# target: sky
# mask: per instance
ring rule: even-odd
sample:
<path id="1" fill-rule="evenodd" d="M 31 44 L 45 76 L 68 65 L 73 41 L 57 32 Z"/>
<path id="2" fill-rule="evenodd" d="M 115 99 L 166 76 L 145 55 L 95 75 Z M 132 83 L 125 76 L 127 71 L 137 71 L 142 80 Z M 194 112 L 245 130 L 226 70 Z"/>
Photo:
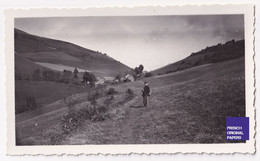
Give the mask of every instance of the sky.
<path id="1" fill-rule="evenodd" d="M 188 56 L 192 53 L 213 45 L 226 42 L 233 39 L 238 40 L 244 39 L 244 15 L 170 15 L 167 16 L 144 16 L 98 17 L 57 17 L 35 18 L 19 18 L 15 19 L 15 27 L 28 33 L 36 35 L 70 42 L 86 48 L 105 53 L 117 60 L 133 68 L 142 64 L 144 65 L 144 70 L 149 71 L 159 68 L 182 59 Z"/>

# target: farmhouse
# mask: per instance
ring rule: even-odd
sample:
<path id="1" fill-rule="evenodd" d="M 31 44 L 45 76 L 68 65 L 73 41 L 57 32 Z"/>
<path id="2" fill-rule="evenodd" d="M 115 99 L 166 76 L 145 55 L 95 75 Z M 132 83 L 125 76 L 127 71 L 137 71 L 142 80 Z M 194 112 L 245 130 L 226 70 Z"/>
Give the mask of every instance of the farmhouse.
<path id="1" fill-rule="evenodd" d="M 124 79 L 124 81 L 128 82 L 129 80 L 131 82 L 135 80 L 133 75 L 129 74 L 127 74 Z"/>

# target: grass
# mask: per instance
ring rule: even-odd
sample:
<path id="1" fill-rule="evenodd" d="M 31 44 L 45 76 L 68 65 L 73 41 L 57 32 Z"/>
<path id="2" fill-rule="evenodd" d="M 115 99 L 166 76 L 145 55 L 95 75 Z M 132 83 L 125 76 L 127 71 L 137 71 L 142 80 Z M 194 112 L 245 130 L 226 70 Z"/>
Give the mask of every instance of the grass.
<path id="1" fill-rule="evenodd" d="M 119 72 L 125 72 L 131 69 L 123 64 L 104 54 L 88 49 L 84 48 L 68 42 L 51 39 L 40 37 L 26 33 L 20 30 L 15 29 L 15 51 L 24 59 L 26 58 L 30 60 L 31 63 L 26 65 L 19 60 L 17 60 L 21 62 L 15 62 L 16 67 L 18 71 L 21 67 L 24 69 L 29 66 L 33 67 L 30 69 L 35 69 L 36 64 L 32 62 L 42 62 L 56 64 L 60 64 L 73 67 L 77 67 L 82 69 L 86 69 L 92 71 L 96 75 L 100 77 L 109 76 L 115 76 Z M 27 70 L 19 70 L 22 72 L 27 72 Z"/>
<path id="2" fill-rule="evenodd" d="M 97 105 L 106 104 L 107 109 L 106 114 L 106 119 L 96 122 L 91 121 L 91 119 L 85 120 L 81 127 L 65 136 L 60 137 L 62 130 L 57 123 L 61 117 L 68 115 L 68 109 L 63 109 L 34 118 L 28 121 L 16 125 L 16 129 L 20 130 L 17 134 L 19 137 L 18 141 L 24 144 L 28 142 L 31 144 L 51 144 L 52 141 L 56 144 L 155 144 L 182 143 L 227 143 L 225 136 L 225 118 L 229 116 L 236 117 L 241 117 L 245 116 L 245 86 L 244 59 L 240 58 L 215 64 L 201 66 L 165 75 L 146 78 L 144 80 L 111 86 L 107 86 L 106 89 L 113 88 L 118 92 L 112 95 L 107 95 L 107 90 L 101 88 L 98 93 L 104 93 L 94 98 Z M 146 108 L 142 107 L 142 99 L 139 93 L 143 87 L 143 81 L 148 81 L 152 90 L 152 94 L 149 98 L 149 107 Z M 75 108 L 79 109 L 89 106 L 92 99 L 87 95 L 92 94 L 94 95 L 96 91 L 88 91 L 90 92 L 76 95 L 74 98 L 79 100 Z M 60 103 L 52 104 L 54 108 Z M 39 125 L 35 126 L 36 122 Z"/>
<path id="3" fill-rule="evenodd" d="M 62 83 L 45 81 L 20 81 L 16 80 L 15 83 L 15 104 L 16 108 L 19 108 L 24 105 L 24 101 L 28 98 L 33 97 L 35 100 L 37 107 L 35 110 L 24 113 L 18 114 L 16 117 L 16 122 L 20 122 L 24 120 L 29 119 L 38 115 L 41 115 L 62 108 L 61 106 L 48 106 L 49 104 L 54 103 L 59 100 L 63 99 L 69 96 L 77 93 L 81 93 L 85 92 L 89 90 L 89 88 L 84 88 L 71 85 L 67 88 L 67 85 Z"/>
<path id="4" fill-rule="evenodd" d="M 225 140 L 225 121 L 227 116 L 240 117 L 245 116 L 245 90 L 244 67 L 244 59 L 237 59 L 207 66 L 199 67 L 176 73 L 169 74 L 165 76 L 146 79 L 150 84 L 153 93 L 149 99 L 149 108 L 143 108 L 140 96 L 138 94 L 143 86 L 143 82 L 132 82 L 114 87 L 118 91 L 129 88 L 133 89 L 135 94 L 133 100 L 128 103 L 124 104 L 118 108 L 111 110 L 112 119 L 104 122 L 87 125 L 82 129 L 88 129 L 88 131 L 83 130 L 71 136 L 63 143 L 68 144 L 152 144 L 192 143 L 225 143 L 230 142 Z"/>

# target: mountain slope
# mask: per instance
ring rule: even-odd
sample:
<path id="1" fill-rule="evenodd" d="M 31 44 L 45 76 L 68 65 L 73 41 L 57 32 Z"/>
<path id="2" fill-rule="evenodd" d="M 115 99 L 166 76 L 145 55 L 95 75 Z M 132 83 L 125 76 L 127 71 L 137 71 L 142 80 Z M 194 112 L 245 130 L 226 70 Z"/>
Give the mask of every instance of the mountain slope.
<path id="1" fill-rule="evenodd" d="M 213 63 L 220 62 L 232 59 L 243 57 L 245 53 L 244 40 L 242 40 L 236 41 L 232 40 L 230 41 L 229 41 L 224 44 L 219 44 L 214 46 L 208 47 L 198 52 L 192 54 L 184 59 L 155 70 L 151 72 L 155 75 L 160 75 L 182 70 L 196 66 L 200 65 Z"/>
<path id="2" fill-rule="evenodd" d="M 56 64 L 60 64 L 80 68 L 97 73 L 98 76 L 114 76 L 118 73 L 123 72 L 130 70 L 131 69 L 127 66 L 102 53 L 81 47 L 77 45 L 67 42 L 32 35 L 18 29 L 15 29 L 15 52 L 20 55 L 20 56 L 33 62 L 43 62 Z"/>

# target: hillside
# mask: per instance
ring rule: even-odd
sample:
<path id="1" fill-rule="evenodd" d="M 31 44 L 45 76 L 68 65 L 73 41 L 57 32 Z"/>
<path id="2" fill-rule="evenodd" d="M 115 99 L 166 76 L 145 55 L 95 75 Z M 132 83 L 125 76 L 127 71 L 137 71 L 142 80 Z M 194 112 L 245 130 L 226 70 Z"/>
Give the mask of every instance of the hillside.
<path id="1" fill-rule="evenodd" d="M 205 48 L 198 52 L 193 53 L 189 56 L 184 59 L 155 70 L 151 72 L 155 75 L 167 74 L 168 73 L 179 71 L 193 67 L 205 64 L 215 63 L 237 58 L 244 57 L 245 53 L 244 40 L 242 40 L 236 41 L 233 40 L 229 41 L 224 44 L 220 44 Z"/>
<path id="2" fill-rule="evenodd" d="M 68 108 L 62 99 L 58 101 L 51 103 L 42 108 L 43 110 L 31 113 L 24 113 L 16 116 L 16 129 L 17 135 L 16 140 L 18 145 L 46 145 L 55 144 L 70 145 L 93 144 L 166 144 L 189 143 L 222 143 L 231 142 L 226 140 L 226 117 L 245 117 L 245 77 L 244 58 L 239 58 L 207 65 L 203 65 L 165 75 L 151 77 L 141 81 L 137 81 L 120 84 L 102 89 L 93 89 L 93 93 L 99 93 L 97 100 L 98 107 L 91 106 L 89 98 L 90 92 L 73 95 L 72 99 L 75 100 L 75 106 Z M 152 94 L 149 98 L 149 107 L 143 107 L 140 92 L 143 87 L 143 81 L 148 81 L 152 90 Z M 107 93 L 108 88 L 114 88 L 116 92 L 112 95 Z M 97 115 L 90 109 L 101 108 Z M 126 94 L 127 89 L 131 89 L 133 92 L 132 96 Z M 63 125 L 69 126 L 73 130 L 67 131 Z M 98 120 L 94 119 L 98 116 L 103 119 Z M 75 125 L 71 120 L 71 118 L 75 119 Z M 93 117 L 89 117 L 89 111 Z M 76 110 L 80 113 L 75 114 Z"/>
<path id="3" fill-rule="evenodd" d="M 55 64 L 59 64 L 68 66 L 75 67 L 91 71 L 100 77 L 109 76 L 115 76 L 116 74 L 130 70 L 129 67 L 119 62 L 108 56 L 97 51 L 90 50 L 68 42 L 41 37 L 34 35 L 32 35 L 18 29 L 15 29 L 15 53 L 22 57 L 31 61 L 32 62 L 42 62 Z M 21 63 L 16 63 L 16 69 L 20 68 Z M 34 69 L 36 65 L 32 65 L 32 69 Z"/>

